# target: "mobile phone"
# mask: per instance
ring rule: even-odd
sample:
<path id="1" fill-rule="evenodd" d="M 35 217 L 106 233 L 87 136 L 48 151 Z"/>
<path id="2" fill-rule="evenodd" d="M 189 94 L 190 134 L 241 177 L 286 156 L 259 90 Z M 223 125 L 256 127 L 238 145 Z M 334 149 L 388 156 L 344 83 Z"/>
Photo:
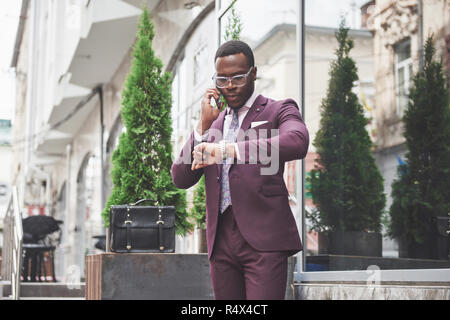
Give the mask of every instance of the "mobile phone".
<path id="1" fill-rule="evenodd" d="M 221 111 L 225 110 L 226 106 L 227 108 L 227 103 L 223 95 L 221 93 L 219 96 L 219 102 L 222 102 L 223 104 L 221 109 L 219 110 Z"/>
<path id="2" fill-rule="evenodd" d="M 210 103 L 213 108 L 218 108 L 218 100 L 217 100 L 213 97 L 210 98 Z M 219 97 L 219 102 L 220 100 L 220 95 Z"/>
<path id="3" fill-rule="evenodd" d="M 217 100 L 213 98 L 211 98 L 211 105 L 214 107 L 218 108 L 220 104 L 221 101 L 223 104 L 222 108 L 219 110 L 222 111 L 226 108 L 226 101 L 223 95 L 221 93 L 219 96 L 219 99 Z"/>

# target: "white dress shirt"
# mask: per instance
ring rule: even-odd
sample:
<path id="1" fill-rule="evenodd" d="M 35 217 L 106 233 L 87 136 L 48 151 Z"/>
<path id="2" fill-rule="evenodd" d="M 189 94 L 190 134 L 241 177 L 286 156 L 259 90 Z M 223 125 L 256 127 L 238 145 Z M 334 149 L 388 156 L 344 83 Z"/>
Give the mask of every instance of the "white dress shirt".
<path id="1" fill-rule="evenodd" d="M 245 117 L 247 113 L 255 101 L 259 94 L 255 90 L 251 96 L 242 107 L 238 109 L 239 128 L 240 128 Z M 232 120 L 231 108 L 227 105 L 223 128 L 223 137 L 226 137 Z M 194 130 L 194 136 L 197 141 L 206 141 L 209 132 L 207 129 L 202 136 L 195 128 Z M 236 143 L 234 143 L 238 161 L 240 159 L 239 151 Z"/>

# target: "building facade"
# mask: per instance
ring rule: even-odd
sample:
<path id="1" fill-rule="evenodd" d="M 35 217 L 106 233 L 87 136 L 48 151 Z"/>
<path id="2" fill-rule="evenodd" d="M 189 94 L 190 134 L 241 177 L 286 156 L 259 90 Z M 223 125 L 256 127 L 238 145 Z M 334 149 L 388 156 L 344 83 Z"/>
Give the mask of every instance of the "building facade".
<path id="1" fill-rule="evenodd" d="M 64 221 L 63 244 L 57 253 L 59 274 L 63 275 L 68 266 L 77 265 L 83 270 L 84 254 L 95 252 L 93 236 L 104 234 L 100 213 L 112 187 L 110 176 L 111 157 L 123 128 L 120 117 L 120 92 L 131 63 L 131 48 L 135 38 L 140 11 L 133 1 L 116 1 L 110 4 L 101 0 L 92 2 L 72 1 L 36 3 L 30 2 L 24 9 L 30 18 L 23 26 L 19 47 L 13 62 L 16 68 L 18 88 L 16 114 L 17 124 L 28 128 L 27 136 L 17 131 L 15 135 L 16 142 L 20 147 L 15 154 L 14 183 L 21 186 L 23 207 L 40 207 L 42 212 Z M 201 100 L 205 90 L 212 84 L 211 77 L 214 73 L 213 57 L 217 47 L 216 20 L 215 1 L 199 2 L 190 9 L 181 2 L 147 1 L 156 32 L 153 47 L 166 66 L 174 75 L 172 94 L 174 103 L 172 111 L 174 155 L 178 154 L 186 139 L 200 118 Z M 269 19 L 264 31 L 256 35 L 249 25 L 252 15 L 248 7 L 237 2 L 237 9 L 243 19 L 243 39 L 252 46 L 259 69 L 256 90 L 273 99 L 291 97 L 299 101 L 298 85 L 295 16 Z M 307 26 L 305 42 L 305 103 L 307 107 L 305 115 L 312 142 L 319 125 L 321 100 L 326 94 L 329 64 L 335 58 L 334 53 L 337 44 L 333 28 Z M 374 88 L 372 66 L 372 37 L 369 31 L 351 30 L 350 34 L 357 42 L 354 53 L 358 66 L 360 81 L 356 90 L 364 93 L 370 106 L 374 98 Z M 286 164 L 285 179 L 291 198 L 291 206 L 300 225 L 302 200 L 297 198 L 297 191 L 302 185 L 298 161 Z M 177 252 L 197 252 L 197 230 L 191 235 L 177 239 Z M 312 169 L 316 154 L 312 143 L 306 161 L 306 171 Z M 307 246 L 312 247 L 317 239 L 309 234 Z M 287 1 L 288 8 L 295 9 L 296 1 Z M 192 197 L 192 190 L 188 190 L 188 204 Z M 44 73 L 50 81 L 42 81 Z M 306 205 L 312 205 L 311 200 L 307 199 Z M 112 32 L 121 29 L 121 33 Z"/>
<path id="2" fill-rule="evenodd" d="M 399 163 L 399 157 L 404 159 L 406 148 L 403 132 L 402 116 L 408 104 L 408 95 L 413 75 L 418 72 L 420 65 L 420 51 L 429 35 L 433 35 L 437 59 L 442 59 L 447 69 L 447 75 L 450 75 L 450 55 L 449 51 L 450 27 L 450 3 L 446 0 L 427 0 L 423 1 L 409 0 L 377 0 L 367 2 L 362 8 L 364 18 L 364 26 L 373 32 L 373 49 L 376 89 L 375 101 L 376 111 L 375 115 L 376 125 L 374 133 L 377 163 L 384 177 L 384 186 L 386 195 L 391 195 L 391 185 L 397 174 L 397 167 Z M 392 202 L 390 196 L 387 199 L 386 208 L 389 208 Z M 422 15 L 420 16 L 418 3 L 422 2 Z"/>
<path id="3" fill-rule="evenodd" d="M 85 255 L 96 252 L 94 236 L 105 234 L 100 214 L 111 188 L 109 174 L 111 167 L 110 160 L 120 133 L 123 129 L 120 118 L 121 90 L 131 64 L 131 53 L 136 34 L 141 8 L 140 1 L 100 0 L 92 1 L 76 0 L 58 1 L 23 1 L 22 16 L 27 18 L 20 21 L 12 65 L 16 70 L 17 92 L 13 141 L 15 147 L 12 162 L 12 184 L 18 186 L 24 216 L 28 215 L 29 208 L 40 207 L 42 213 L 64 221 L 63 228 L 62 245 L 56 252 L 57 278 L 64 279 L 67 270 L 75 266 L 83 276 Z M 183 1 L 145 1 L 157 30 L 152 46 L 169 71 L 173 72 L 189 36 L 206 14 L 214 10 L 214 1 L 200 1 L 194 10 L 185 7 Z"/>
<path id="4" fill-rule="evenodd" d="M 96 252 L 93 236 L 105 234 L 100 214 L 111 189 L 111 157 L 123 128 L 120 117 L 122 87 L 130 68 L 132 47 L 135 40 L 142 0 L 63 0 L 35 1 L 23 0 L 22 16 L 17 35 L 16 48 L 12 64 L 16 71 L 17 91 L 13 139 L 12 184 L 18 186 L 25 217 L 32 207 L 63 221 L 63 244 L 57 251 L 57 277 L 63 280 L 71 266 L 84 273 L 84 255 Z M 200 117 L 200 102 L 205 91 L 212 83 L 214 52 L 223 40 L 223 28 L 226 23 L 230 1 L 210 0 L 187 1 L 171 0 L 146 0 L 146 4 L 155 27 L 154 49 L 168 71 L 174 74 L 172 89 L 173 150 L 176 157 Z M 255 8 L 252 1 L 237 1 L 236 7 L 243 20 L 242 39 L 248 42 L 254 50 L 258 73 L 256 90 L 274 99 L 291 98 L 301 103 L 298 69 L 302 66 L 298 53 L 298 0 L 284 0 L 281 13 L 277 2 L 265 0 L 264 5 Z M 393 65 L 377 59 L 388 54 L 394 59 L 394 46 L 385 44 L 385 36 L 374 26 L 377 20 L 370 15 L 378 9 L 362 8 L 368 30 L 349 30 L 356 44 L 352 54 L 357 64 L 359 81 L 354 89 L 365 108 L 366 116 L 372 120 L 367 128 L 377 148 L 377 159 L 385 179 L 385 193 L 390 194 L 389 176 L 393 148 L 401 148 L 403 141 L 396 126 L 384 118 L 396 113 Z M 330 62 L 335 58 L 336 41 L 333 28 L 306 26 L 305 31 L 305 94 L 304 117 L 313 141 L 319 126 L 321 101 L 326 95 Z M 303 180 L 300 160 L 286 164 L 285 179 L 291 198 L 291 205 L 301 231 L 303 206 L 312 206 L 311 198 L 302 203 Z M 183 253 L 197 252 L 197 231 L 185 237 L 177 237 L 176 250 Z M 410 72 L 406 43 L 397 47 L 397 74 Z M 306 174 L 311 168 L 316 157 L 315 146 L 311 144 L 305 163 Z M 393 2 L 377 1 L 381 14 L 399 5 Z M 308 248 L 314 251 L 315 235 L 304 233 Z M 431 14 L 424 5 L 424 19 Z M 192 188 L 188 193 L 188 204 L 192 197 Z M 411 36 L 411 48 L 417 46 Z M 391 14 L 390 18 L 395 20 L 398 14 Z M 443 1 L 433 1 L 438 7 Z M 390 87 L 390 94 L 382 86 Z M 402 5 L 412 1 L 399 1 Z M 448 27 L 447 14 L 444 23 Z"/>
<path id="5" fill-rule="evenodd" d="M 4 167 L 8 168 L 12 166 L 12 158 L 13 154 L 12 143 L 12 131 L 11 120 L 0 119 L 0 162 Z M 9 201 L 9 195 L 11 191 L 11 172 L 8 170 L 0 172 L 0 230 L 3 230 L 3 217 L 6 212 Z M 2 238 L 0 235 L 0 247 L 2 247 Z"/>

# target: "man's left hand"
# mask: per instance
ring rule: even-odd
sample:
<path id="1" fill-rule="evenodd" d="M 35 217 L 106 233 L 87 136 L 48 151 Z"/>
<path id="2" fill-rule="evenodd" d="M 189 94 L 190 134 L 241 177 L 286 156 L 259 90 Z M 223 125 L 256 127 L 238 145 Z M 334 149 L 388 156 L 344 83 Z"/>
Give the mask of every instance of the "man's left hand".
<path id="1" fill-rule="evenodd" d="M 194 170 L 206 167 L 207 166 L 221 162 L 221 152 L 219 144 L 211 143 L 201 143 L 194 147 L 194 151 L 192 152 L 193 158 L 193 162 L 190 170 Z"/>

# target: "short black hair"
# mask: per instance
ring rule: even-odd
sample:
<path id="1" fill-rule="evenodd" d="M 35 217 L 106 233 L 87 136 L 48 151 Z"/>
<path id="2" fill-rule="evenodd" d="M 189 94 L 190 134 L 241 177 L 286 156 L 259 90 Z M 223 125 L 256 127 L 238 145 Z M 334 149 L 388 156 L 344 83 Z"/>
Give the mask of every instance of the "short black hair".
<path id="1" fill-rule="evenodd" d="M 246 56 L 249 67 L 253 67 L 254 65 L 254 56 L 252 51 L 248 44 L 242 41 L 238 40 L 231 40 L 224 43 L 217 49 L 214 62 L 218 59 L 216 58 L 242 53 Z"/>

